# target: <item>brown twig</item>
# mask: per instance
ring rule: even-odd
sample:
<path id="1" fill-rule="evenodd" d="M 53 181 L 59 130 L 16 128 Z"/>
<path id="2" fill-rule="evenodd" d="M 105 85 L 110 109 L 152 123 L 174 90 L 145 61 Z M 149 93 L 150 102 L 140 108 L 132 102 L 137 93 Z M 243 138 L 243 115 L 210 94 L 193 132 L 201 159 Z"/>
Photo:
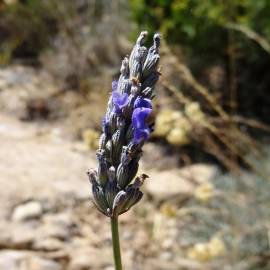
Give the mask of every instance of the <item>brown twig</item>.
<path id="1" fill-rule="evenodd" d="M 270 42 L 260 35 L 253 30 L 243 25 L 232 23 L 230 23 L 225 26 L 229 29 L 233 29 L 234 30 L 242 33 L 247 37 L 253 40 L 261 46 L 266 52 L 270 54 Z"/>
<path id="2" fill-rule="evenodd" d="M 170 48 L 166 45 L 164 45 L 164 51 L 170 59 L 170 63 L 173 64 L 177 71 L 181 74 L 181 78 L 189 85 L 190 85 L 198 92 L 202 95 L 215 111 L 224 119 L 228 120 L 231 118 L 230 117 L 223 109 L 218 103 L 214 97 L 209 92 L 207 88 L 202 85 L 196 80 L 187 66 L 179 62 L 178 58 L 171 52 Z"/>
<path id="3" fill-rule="evenodd" d="M 233 121 L 249 126 L 256 129 L 260 129 L 267 132 L 270 132 L 270 126 L 260 122 L 254 119 L 247 118 L 237 115 L 236 116 L 232 116 Z"/>
<path id="4" fill-rule="evenodd" d="M 177 67 L 181 66 L 186 68 L 180 70 L 184 70 L 188 71 L 181 75 L 187 75 L 193 80 L 187 80 L 188 82 L 192 82 L 192 86 L 201 89 L 200 93 L 207 97 L 207 99 L 211 104 L 209 105 L 215 106 L 217 112 L 219 112 L 221 118 L 221 122 L 229 124 L 234 122 L 234 126 L 230 125 L 230 133 L 234 134 L 233 137 L 229 136 L 230 137 L 223 136 L 215 125 L 206 119 L 202 126 L 206 128 L 234 155 L 239 158 L 248 166 L 255 171 L 257 171 L 253 164 L 248 160 L 246 158 L 240 147 L 239 140 L 242 139 L 243 144 L 247 145 L 245 150 L 252 147 L 252 152 L 258 156 L 261 155 L 260 154 L 253 139 L 239 130 L 236 125 L 237 121 L 235 121 L 233 116 L 231 117 L 220 107 L 209 93 L 207 89 L 199 84 L 191 74 L 188 68 L 183 65 L 184 64 L 177 63 Z M 207 150 L 216 155 L 219 160 L 229 169 L 234 171 L 238 170 L 238 166 L 226 156 L 217 144 L 212 140 L 208 137 L 207 141 L 213 150 Z M 165 79 L 163 79 L 162 83 L 164 87 L 172 93 L 180 104 L 190 104 L 192 101 L 181 92 L 178 88 L 171 84 Z M 250 120 L 249 123 L 255 125 Z"/>

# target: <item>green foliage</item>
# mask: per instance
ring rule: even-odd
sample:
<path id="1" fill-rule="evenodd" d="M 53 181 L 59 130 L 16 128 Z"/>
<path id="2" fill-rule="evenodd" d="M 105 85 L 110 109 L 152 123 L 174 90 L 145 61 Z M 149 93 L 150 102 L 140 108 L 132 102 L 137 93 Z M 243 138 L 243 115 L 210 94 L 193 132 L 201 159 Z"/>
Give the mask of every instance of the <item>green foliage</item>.
<path id="1" fill-rule="evenodd" d="M 202 1 L 194 0 L 169 0 L 165 1 L 161 0 L 156 1 L 152 0 L 148 1 L 144 0 L 131 0 L 131 5 L 134 17 L 141 28 L 146 28 L 152 31 L 158 28 L 169 42 L 180 44 L 195 53 L 203 53 L 210 50 L 212 54 L 221 50 L 226 44 L 225 26 L 229 23 L 236 23 L 243 24 L 248 26 L 269 38 L 270 38 L 270 2 L 267 0 L 253 1 L 255 0 L 229 0 L 225 1 L 217 0 L 206 0 Z"/>
<path id="2" fill-rule="evenodd" d="M 270 27 L 270 2 L 266 0 L 255 1 L 251 0 L 229 0 L 225 1 L 215 0 L 207 0 L 203 1 L 191 0 L 170 0 L 164 1 L 160 0 L 156 1 L 136 0 L 131 0 L 131 5 L 134 17 L 140 26 L 146 26 L 152 29 L 158 27 L 167 37 L 172 31 L 175 35 L 171 39 L 177 42 L 183 38 L 192 38 L 196 36 L 200 30 L 205 30 L 210 27 L 219 26 L 223 26 L 230 22 L 235 22 L 245 24 L 253 28 L 270 37 L 269 33 Z"/>

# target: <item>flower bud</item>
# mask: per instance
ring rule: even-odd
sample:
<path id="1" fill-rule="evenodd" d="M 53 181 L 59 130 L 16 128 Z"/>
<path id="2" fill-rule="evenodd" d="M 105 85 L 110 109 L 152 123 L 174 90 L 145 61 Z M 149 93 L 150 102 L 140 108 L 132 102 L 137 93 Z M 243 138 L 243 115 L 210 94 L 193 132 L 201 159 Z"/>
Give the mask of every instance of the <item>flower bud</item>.
<path id="1" fill-rule="evenodd" d="M 159 55 L 153 55 L 146 59 L 146 60 L 143 67 L 143 77 L 145 78 L 153 71 L 157 69 L 159 63 L 160 57 Z"/>
<path id="2" fill-rule="evenodd" d="M 105 186 L 106 183 L 108 178 L 107 172 L 108 168 L 107 167 L 107 163 L 105 157 L 105 151 L 101 149 L 100 148 L 97 152 L 98 164 L 99 162 L 98 167 L 97 175 L 98 177 L 98 182 L 101 186 Z"/>
<path id="3" fill-rule="evenodd" d="M 102 186 L 96 185 L 98 184 L 93 184 L 92 187 L 92 192 L 94 197 L 95 203 L 97 207 L 103 214 L 107 215 L 107 211 L 109 207 L 108 203 L 107 202 L 103 191 L 101 187 Z"/>
<path id="4" fill-rule="evenodd" d="M 104 149 L 108 138 L 107 137 L 105 133 L 102 133 L 99 140 L 99 147 L 100 149 Z"/>
<path id="5" fill-rule="evenodd" d="M 134 63 L 134 58 L 138 50 L 143 44 L 148 33 L 147 31 L 142 31 L 144 32 L 141 32 L 132 51 L 130 55 L 129 64 L 129 68 L 131 71 L 131 68 Z"/>
<path id="6" fill-rule="evenodd" d="M 116 195 L 119 191 L 118 187 L 117 189 L 117 185 L 116 181 L 108 181 L 105 188 L 105 195 L 107 203 L 110 209 L 112 209 L 113 205 L 114 199 Z"/>
<path id="7" fill-rule="evenodd" d="M 132 160 L 128 165 L 124 165 L 121 163 L 119 164 L 116 175 L 118 185 L 122 188 L 124 189 L 133 179 L 136 175 L 138 170 L 139 165 L 137 160 Z"/>
<path id="8" fill-rule="evenodd" d="M 114 181 L 116 180 L 116 171 L 114 166 L 111 166 L 108 171 L 108 175 L 109 181 L 113 182 Z"/>
<path id="9" fill-rule="evenodd" d="M 123 132 L 122 132 L 119 130 L 118 130 L 113 134 L 112 139 L 112 160 L 113 164 L 118 164 L 120 159 L 120 155 L 122 150 L 123 142 L 124 144 L 123 137 Z"/>
<path id="10" fill-rule="evenodd" d="M 114 199 L 113 205 L 112 208 L 112 214 L 113 216 L 117 216 L 122 212 L 124 211 L 123 205 L 124 207 L 126 200 L 126 192 L 122 190 L 123 191 L 118 192 Z"/>
<path id="11" fill-rule="evenodd" d="M 117 129 L 117 114 L 111 112 L 109 115 L 109 119 L 108 119 L 110 130 L 110 134 L 113 134 Z"/>
<path id="12" fill-rule="evenodd" d="M 126 202 L 122 208 L 126 211 L 127 211 L 134 205 L 139 201 L 140 201 L 143 195 L 143 194 L 138 188 L 128 187 L 126 193 Z"/>
<path id="13" fill-rule="evenodd" d="M 129 94 L 131 90 L 131 84 L 129 79 L 123 79 L 121 84 L 120 85 L 119 91 L 121 94 L 125 93 Z"/>
<path id="14" fill-rule="evenodd" d="M 146 77 L 145 81 L 143 83 L 142 87 L 143 89 L 148 87 L 153 88 L 158 80 L 160 75 L 161 74 L 157 71 L 153 71 L 155 72 L 150 73 L 150 75 Z"/>

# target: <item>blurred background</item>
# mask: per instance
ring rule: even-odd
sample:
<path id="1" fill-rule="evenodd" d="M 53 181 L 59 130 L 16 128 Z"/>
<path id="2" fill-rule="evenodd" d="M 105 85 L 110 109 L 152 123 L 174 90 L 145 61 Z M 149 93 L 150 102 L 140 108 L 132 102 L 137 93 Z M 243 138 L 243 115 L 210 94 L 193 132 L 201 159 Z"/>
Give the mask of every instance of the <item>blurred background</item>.
<path id="1" fill-rule="evenodd" d="M 270 150 L 269 146 L 270 136 L 270 1 L 266 0 L 155 0 L 114 0 L 0 0 L 0 218 L 0 270 L 113 270 L 109 221 L 96 210 L 90 202 L 90 188 L 85 172 L 88 168 L 96 166 L 95 153 L 101 129 L 101 121 L 111 89 L 111 82 L 118 77 L 121 60 L 131 49 L 141 29 L 149 32 L 149 45 L 153 32 L 162 33 L 161 66 L 162 75 L 157 87 L 155 131 L 146 145 L 140 170 L 151 176 L 144 185 L 144 200 L 120 219 L 124 269 L 150 270 L 265 270 L 270 269 Z"/>

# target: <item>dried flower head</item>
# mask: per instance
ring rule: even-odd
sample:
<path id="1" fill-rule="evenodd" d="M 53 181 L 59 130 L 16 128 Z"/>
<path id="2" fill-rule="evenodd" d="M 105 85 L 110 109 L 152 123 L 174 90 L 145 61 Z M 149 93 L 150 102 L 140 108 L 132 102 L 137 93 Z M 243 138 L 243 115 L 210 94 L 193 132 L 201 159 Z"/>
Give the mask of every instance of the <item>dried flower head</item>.
<path id="1" fill-rule="evenodd" d="M 155 96 L 154 89 L 160 75 L 158 68 L 159 60 L 160 34 L 155 34 L 153 40 L 153 44 L 148 50 L 143 44 L 148 32 L 143 31 L 139 36 L 129 58 L 125 56 L 120 69 L 121 74 L 118 81 L 112 81 L 112 94 L 107 107 L 107 111 L 102 123 L 103 132 L 100 138 L 99 147 L 97 151 L 98 166 L 97 170 L 92 169 L 88 171 L 89 179 L 92 185 L 93 199 L 96 206 L 104 215 L 111 217 L 115 217 L 127 211 L 141 199 L 143 194 L 140 190 L 141 185 L 148 176 L 144 174 L 136 177 L 144 143 L 149 137 L 153 129 L 153 115 L 152 100 Z"/>

